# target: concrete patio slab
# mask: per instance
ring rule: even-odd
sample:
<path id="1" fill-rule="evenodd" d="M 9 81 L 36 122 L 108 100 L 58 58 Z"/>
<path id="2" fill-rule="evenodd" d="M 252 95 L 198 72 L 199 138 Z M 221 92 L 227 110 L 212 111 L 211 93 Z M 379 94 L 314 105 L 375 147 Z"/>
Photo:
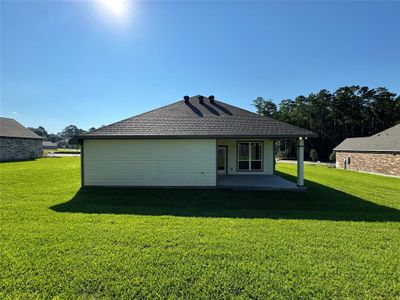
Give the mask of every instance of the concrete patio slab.
<path id="1" fill-rule="evenodd" d="M 283 191 L 290 191 L 303 192 L 307 190 L 306 187 L 300 187 L 295 183 L 294 183 L 276 175 L 218 175 L 217 180 L 217 188 L 224 189 L 231 189 L 254 190 L 260 190 Z"/>

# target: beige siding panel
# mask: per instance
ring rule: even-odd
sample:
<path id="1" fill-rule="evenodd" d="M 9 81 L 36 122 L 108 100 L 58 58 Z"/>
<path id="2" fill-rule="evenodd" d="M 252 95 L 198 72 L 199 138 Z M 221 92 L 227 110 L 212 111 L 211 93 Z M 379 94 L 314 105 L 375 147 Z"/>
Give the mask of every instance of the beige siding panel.
<path id="1" fill-rule="evenodd" d="M 228 169 L 227 167 L 228 174 L 254 175 L 255 174 L 273 174 L 274 170 L 274 165 L 273 141 L 269 139 L 217 139 L 217 145 L 222 145 L 227 146 L 228 150 Z M 253 172 L 249 172 L 237 171 L 237 141 L 263 141 L 263 155 L 264 153 L 263 161 L 263 171 L 261 172 L 257 171 Z"/>
<path id="2" fill-rule="evenodd" d="M 88 186 L 210 186 L 216 186 L 216 139 L 114 139 L 112 140 L 84 140 L 84 184 Z"/>

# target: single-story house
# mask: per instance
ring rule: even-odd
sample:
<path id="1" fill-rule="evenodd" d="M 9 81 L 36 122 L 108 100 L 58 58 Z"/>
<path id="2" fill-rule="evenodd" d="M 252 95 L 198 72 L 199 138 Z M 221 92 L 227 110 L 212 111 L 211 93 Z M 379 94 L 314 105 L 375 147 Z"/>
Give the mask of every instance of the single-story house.
<path id="1" fill-rule="evenodd" d="M 81 145 L 82 186 L 123 186 L 146 187 L 248 187 L 272 189 L 298 189 L 304 186 L 303 168 L 304 152 L 304 138 L 317 136 L 313 132 L 282 122 L 215 100 L 214 96 L 207 97 L 201 96 L 185 96 L 183 100 L 112 124 L 80 135 L 76 138 Z M 275 175 L 274 143 L 276 139 L 298 139 L 298 168 L 297 185 Z"/>
<path id="2" fill-rule="evenodd" d="M 43 138 L 38 135 L 29 129 L 28 129 L 13 119 L 9 118 L 0 117 L 0 162 L 11 161 L 26 160 L 38 158 L 43 156 L 42 146 L 42 142 Z"/>
<path id="3" fill-rule="evenodd" d="M 57 143 L 54 143 L 50 141 L 43 141 L 42 146 L 43 144 L 43 149 L 50 150 L 56 150 L 58 148 Z"/>
<path id="4" fill-rule="evenodd" d="M 382 174 L 400 176 L 400 124 L 399 124 L 369 137 L 347 138 L 334 149 L 336 152 L 336 167 L 338 168 L 365 172 L 378 173 Z"/>

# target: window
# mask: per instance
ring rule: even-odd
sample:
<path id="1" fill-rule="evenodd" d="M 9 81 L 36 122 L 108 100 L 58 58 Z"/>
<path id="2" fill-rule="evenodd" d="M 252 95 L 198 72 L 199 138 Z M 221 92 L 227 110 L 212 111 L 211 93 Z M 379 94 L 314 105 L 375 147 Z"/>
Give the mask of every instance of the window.
<path id="1" fill-rule="evenodd" d="M 237 169 L 240 171 L 262 171 L 262 142 L 238 142 L 237 146 L 238 160 Z"/>

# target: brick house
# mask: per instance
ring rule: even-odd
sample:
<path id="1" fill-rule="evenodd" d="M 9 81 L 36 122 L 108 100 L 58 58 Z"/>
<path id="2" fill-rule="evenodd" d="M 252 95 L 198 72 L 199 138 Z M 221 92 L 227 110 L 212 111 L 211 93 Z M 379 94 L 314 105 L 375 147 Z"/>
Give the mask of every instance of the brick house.
<path id="1" fill-rule="evenodd" d="M 15 120 L 13 119 L 0 117 L 0 162 L 9 161 L 26 160 L 38 158 L 43 156 L 42 143 L 43 138 L 38 135 L 32 131 L 26 128 Z"/>
<path id="2" fill-rule="evenodd" d="M 376 173 L 391 175 L 400 176 L 400 124 L 399 124 L 369 137 L 351 138 L 347 138 L 334 149 L 336 152 L 336 168 L 346 169 L 356 171 Z"/>

